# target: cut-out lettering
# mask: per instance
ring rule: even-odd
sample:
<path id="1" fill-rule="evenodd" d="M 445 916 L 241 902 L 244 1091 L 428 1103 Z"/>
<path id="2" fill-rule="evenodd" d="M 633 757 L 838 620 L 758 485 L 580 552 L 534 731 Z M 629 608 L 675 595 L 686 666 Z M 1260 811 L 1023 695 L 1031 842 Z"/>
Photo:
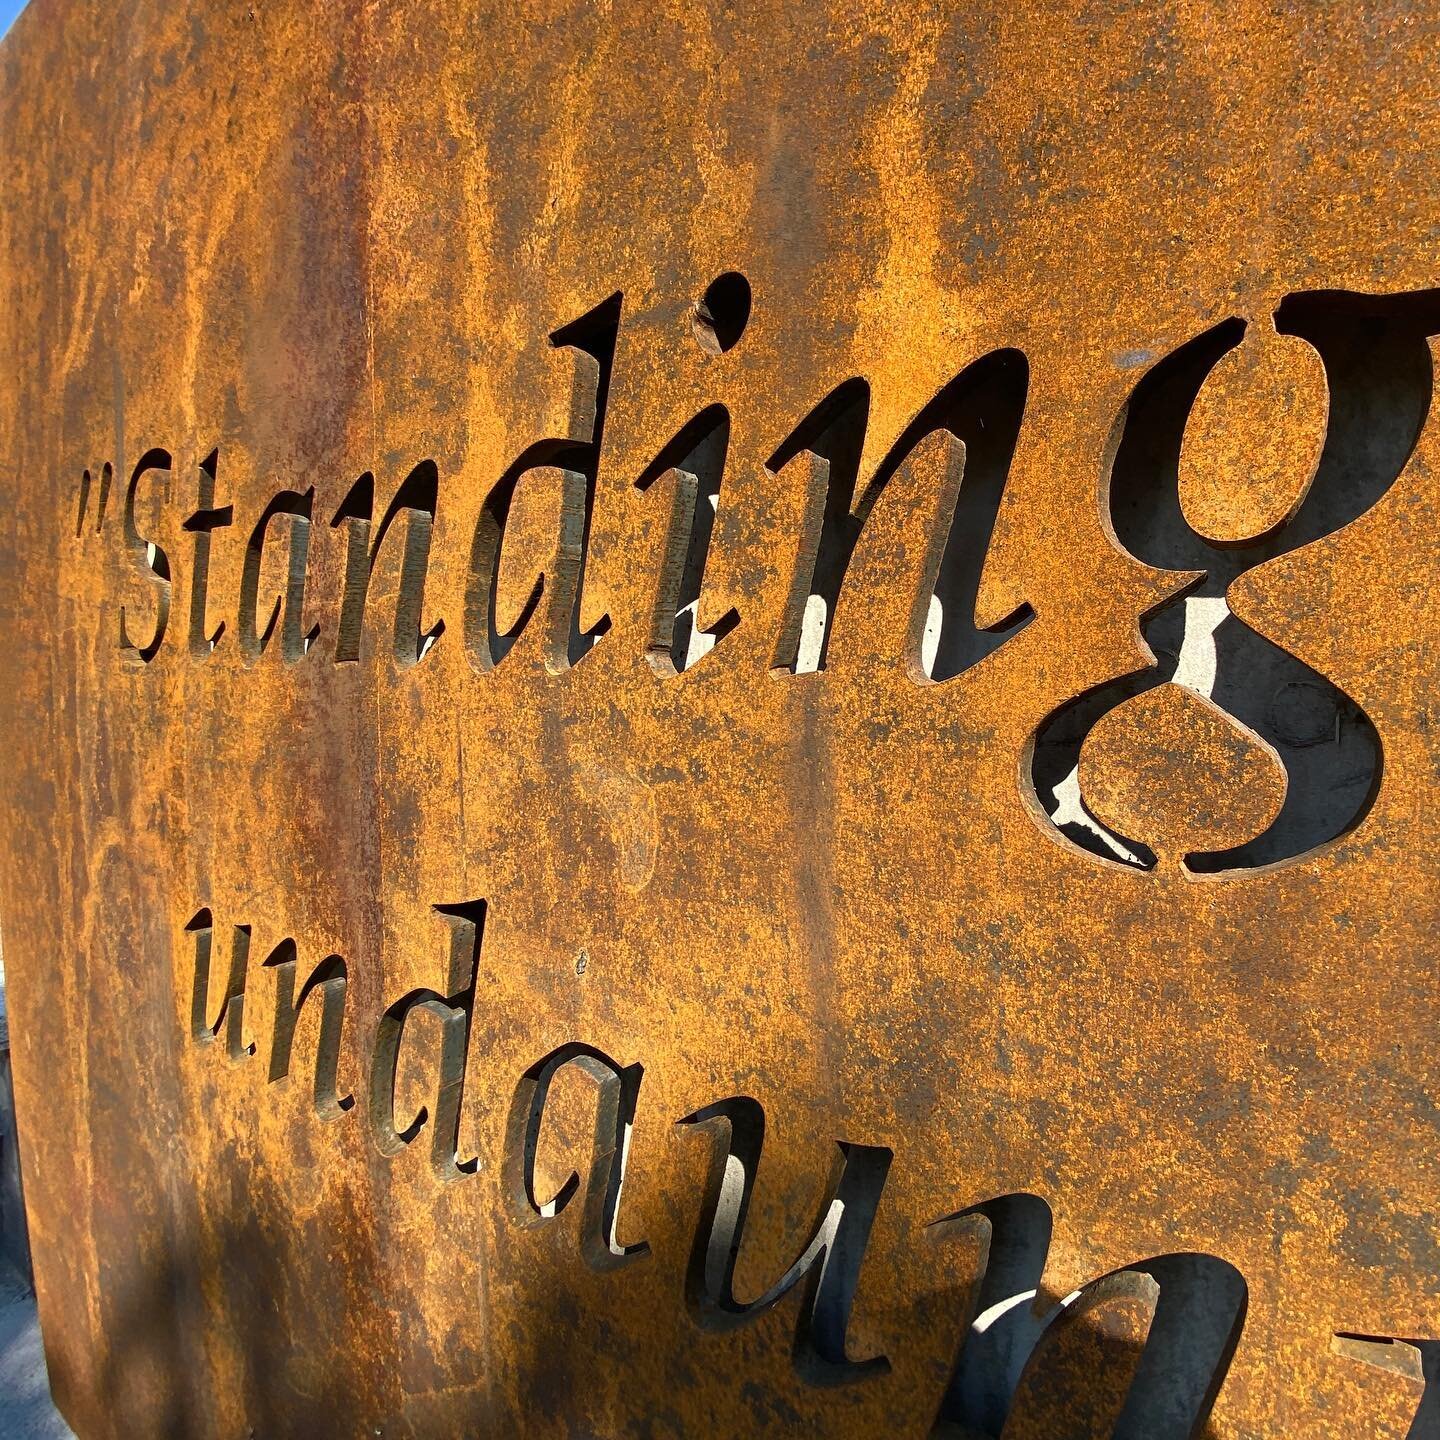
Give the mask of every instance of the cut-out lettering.
<path id="1" fill-rule="evenodd" d="M 75 535 L 77 539 L 82 536 L 90 498 L 92 483 L 91 471 L 87 467 L 83 472 L 78 490 L 77 511 L 75 529 Z"/>
<path id="2" fill-rule="evenodd" d="M 517 1085 L 506 1129 L 504 1183 L 512 1216 L 525 1227 L 541 1224 L 563 1213 L 580 1187 L 580 1176 L 573 1171 L 550 1199 L 541 1200 L 535 1189 L 535 1161 L 550 1085 L 559 1071 L 570 1064 L 594 1082 L 597 1092 L 593 1152 L 587 1175 L 581 1233 L 581 1251 L 586 1263 L 594 1270 L 612 1270 L 650 1253 L 647 1242 L 623 1243 L 618 1236 L 618 1216 L 636 1104 L 643 1073 L 640 1065 L 622 1067 L 598 1050 L 581 1044 L 565 1044 L 526 1071 Z"/>
<path id="3" fill-rule="evenodd" d="M 448 1183 L 478 1170 L 478 1159 L 458 1157 L 459 1132 L 466 1063 L 483 939 L 486 908 L 483 900 L 433 907 L 450 922 L 451 932 L 447 996 L 425 987 L 410 992 L 386 1010 L 378 1026 L 371 1069 L 370 1114 L 373 1134 L 380 1153 L 393 1157 L 412 1143 L 431 1117 L 423 1106 L 403 1132 L 395 1124 L 395 1094 L 400 1048 L 408 1018 L 421 1011 L 434 1015 L 441 1026 L 441 1051 L 432 1129 L 432 1164 L 438 1178 Z"/>
<path id="4" fill-rule="evenodd" d="M 277 945 L 263 965 L 275 973 L 275 1012 L 268 1075 L 269 1082 L 284 1080 L 289 1074 L 295 1033 L 306 1001 L 314 994 L 319 994 L 321 1006 L 320 1032 L 315 1057 L 314 1108 L 322 1120 L 331 1121 L 341 1118 L 354 1104 L 352 1095 L 339 1095 L 337 1076 L 345 1010 L 348 975 L 345 961 L 338 955 L 329 955 L 313 969 L 297 999 L 295 995 L 297 956 L 295 942 L 288 938 Z"/>
<path id="5" fill-rule="evenodd" d="M 931 1234 L 942 1241 L 961 1227 L 979 1226 L 986 1241 L 983 1273 L 952 1377 L 936 1418 L 935 1435 L 961 1433 L 982 1440 L 1000 1440 L 1020 1383 L 1045 1364 L 1046 1347 L 1089 1306 L 1123 1295 L 1155 1303 L 1147 1339 L 1113 1432 L 1114 1440 L 1192 1440 L 1207 1419 L 1238 1343 L 1248 1303 L 1247 1286 L 1237 1270 L 1218 1257 L 1200 1254 L 1176 1254 L 1154 1257 L 1087 1283 L 1047 1310 L 1036 1306 L 1054 1229 L 1050 1208 L 1043 1198 L 1014 1193 L 991 1200 L 936 1222 Z"/>
<path id="6" fill-rule="evenodd" d="M 157 448 L 146 451 L 133 470 L 126 491 L 123 525 L 125 548 L 136 571 L 147 581 L 154 593 L 155 617 L 151 637 L 143 646 L 131 637 L 127 621 L 127 608 L 121 604 L 118 618 L 119 648 L 129 663 L 143 665 L 153 662 L 163 643 L 168 625 L 171 599 L 171 574 L 169 558 L 163 549 L 140 533 L 136 518 L 137 495 L 141 480 L 149 473 L 170 471 L 172 462 L 169 452 Z"/>
<path id="7" fill-rule="evenodd" d="M 841 1384 L 890 1369 L 883 1355 L 855 1361 L 847 1354 L 846 1333 L 868 1240 L 893 1155 L 888 1148 L 842 1143 L 809 1239 L 783 1275 L 753 1302 L 740 1302 L 733 1292 L 734 1273 L 763 1146 L 764 1110 L 753 1098 L 738 1096 L 712 1104 L 680 1121 L 685 1126 L 715 1125 L 716 1135 L 700 1220 L 687 1272 L 686 1297 L 692 1316 L 704 1330 L 729 1330 L 750 1322 L 772 1308 L 803 1280 L 804 1286 L 794 1352 L 797 1369 L 812 1384 Z"/>
<path id="8" fill-rule="evenodd" d="M 303 618 L 314 491 L 313 487 L 302 494 L 292 490 L 283 491 L 268 503 L 249 538 L 244 558 L 237 621 L 239 640 L 243 652 L 252 662 L 263 654 L 284 612 L 281 630 L 281 654 L 286 663 L 294 663 L 305 655 L 321 631 L 318 624 L 305 630 Z M 277 517 L 288 518 L 289 544 L 284 594 L 275 599 L 263 629 L 258 627 L 257 608 L 267 530 Z M 377 551 L 384 534 L 384 525 L 376 541 Z M 404 633 L 410 634 L 407 617 Z M 409 538 L 407 534 L 407 559 L 409 554 Z M 400 608 L 397 602 L 397 628 Z"/>
<path id="9" fill-rule="evenodd" d="M 576 363 L 573 377 L 570 434 L 589 436 L 568 453 L 561 468 L 563 480 L 560 535 L 549 590 L 546 655 L 546 667 L 556 674 L 578 663 L 610 629 L 610 616 L 602 616 L 588 632 L 581 629 L 583 590 L 610 385 L 621 315 L 621 295 L 616 293 L 584 316 L 560 328 L 550 336 L 551 346 L 573 350 Z"/>
<path id="10" fill-rule="evenodd" d="M 1104 497 L 1116 540 L 1134 559 L 1175 573 L 1176 591 L 1141 623 L 1154 663 L 1107 682 L 1058 708 L 1038 727 L 1027 762 L 1033 792 L 1058 832 L 1086 851 L 1141 868 L 1153 868 L 1157 857 L 1144 835 L 1118 836 L 1086 809 L 1075 778 L 1081 746 L 1104 714 L 1142 692 L 1171 681 L 1194 689 L 1272 746 L 1289 777 L 1284 803 L 1264 833 L 1224 849 L 1185 854 L 1184 865 L 1195 873 L 1226 873 L 1301 858 L 1356 828 L 1379 794 L 1383 757 L 1380 737 L 1364 708 L 1337 684 L 1238 619 L 1224 598 L 1238 577 L 1265 561 L 1335 533 L 1375 505 L 1402 473 L 1420 437 L 1432 401 L 1433 371 L 1428 338 L 1440 332 L 1440 290 L 1385 298 L 1330 291 L 1291 296 L 1276 311 L 1275 329 L 1312 345 L 1323 364 L 1330 395 L 1324 443 L 1313 478 L 1299 477 L 1293 510 L 1251 540 L 1213 541 L 1188 526 L 1180 504 L 1179 464 L 1187 420 L 1207 375 L 1244 337 L 1244 322 L 1229 319 L 1181 347 L 1141 378 L 1127 406 Z"/>
<path id="11" fill-rule="evenodd" d="M 96 514 L 96 531 L 99 532 L 103 526 L 107 514 L 109 499 L 113 482 L 114 469 L 111 463 L 107 460 L 102 466 Z"/>
<path id="12" fill-rule="evenodd" d="M 1403 1377 L 1404 1381 L 1421 1386 L 1420 1398 L 1406 1435 L 1406 1440 L 1440 1440 L 1440 1341 L 1433 1339 L 1405 1339 L 1340 1332 L 1332 1339 L 1332 1350 L 1348 1358 Z"/>
<path id="13" fill-rule="evenodd" d="M 78 487 L 75 538 L 83 542 L 91 498 L 96 488 L 96 482 L 91 470 L 88 466 L 82 472 L 80 483 Z M 98 484 L 98 500 L 93 533 L 99 533 L 103 526 L 110 491 L 113 479 L 113 467 L 107 460 L 101 468 Z"/>
<path id="14" fill-rule="evenodd" d="M 931 544 L 931 596 L 920 597 L 927 609 L 932 595 L 938 614 L 928 678 L 943 682 L 966 672 L 1030 622 L 1034 612 L 1023 604 L 993 628 L 981 629 L 974 624 L 976 595 L 1023 413 L 1029 371 L 1019 351 L 1001 350 L 979 358 L 946 384 L 909 424 L 857 496 L 860 462 L 868 421 L 870 387 L 862 379 L 847 380 L 816 406 L 766 462 L 767 473 L 777 477 L 793 464 L 804 479 L 805 513 L 773 661 L 775 671 L 803 674 L 825 668 L 845 576 L 864 525 L 889 480 L 926 438 L 939 430 L 958 440 L 957 467 L 947 478 L 947 494 L 954 494 L 954 508 L 943 524 L 944 545 Z"/>
<path id="15" fill-rule="evenodd" d="M 1213 1255 L 1173 1252 L 1125 1265 L 1048 1304 L 1040 1300 L 1054 1227 L 1048 1203 L 1036 1195 L 1009 1193 L 953 1214 L 927 1228 L 938 1244 L 973 1231 L 981 1241 L 981 1256 L 951 1374 L 937 1403 L 934 1434 L 1000 1440 L 1012 1419 L 1066 1391 L 1072 1326 L 1115 1302 L 1145 1312 L 1144 1340 L 1128 1355 L 1113 1394 L 1117 1440 L 1192 1440 L 1209 1416 L 1243 1328 L 1247 1302 L 1246 1282 L 1233 1266 Z M 735 1095 L 696 1111 L 678 1123 L 710 1132 L 712 1149 L 684 1283 L 684 1306 L 700 1330 L 714 1334 L 743 1328 L 798 1291 L 793 1363 L 805 1384 L 838 1385 L 889 1372 L 886 1356 L 851 1357 L 848 1336 L 864 1260 L 894 1158 L 887 1147 L 840 1142 L 816 1212 L 794 1261 L 753 1301 L 735 1295 L 735 1276 L 762 1157 L 766 1115 L 755 1099 Z M 525 1071 L 516 1086 L 505 1130 L 500 1192 L 512 1220 L 529 1229 L 563 1215 L 583 1189 L 579 1239 L 585 1263 L 598 1272 L 618 1271 L 650 1252 L 646 1241 L 625 1239 L 622 1210 L 632 1134 L 643 1075 L 642 1064 L 621 1065 L 591 1044 L 563 1043 Z M 441 1038 L 431 1162 L 442 1182 L 477 1171 L 479 1157 L 460 1161 L 457 1149 L 467 1058 L 487 908 L 484 900 L 434 907 L 451 925 L 446 998 L 428 989 L 413 991 L 385 1011 L 377 1026 L 369 1099 L 374 1139 L 387 1157 L 401 1154 L 431 1119 L 425 1108 L 402 1133 L 395 1126 L 396 1075 L 407 1020 L 420 1011 L 440 1021 Z M 338 954 L 324 957 L 296 999 L 297 947 L 289 937 L 275 946 L 264 965 L 276 978 L 276 1004 L 268 1079 L 278 1082 L 290 1074 L 295 1032 L 308 997 L 318 993 L 322 1001 L 315 1071 L 315 1108 L 322 1121 L 337 1121 L 353 1107 L 335 1083 L 350 970 Z M 586 1177 L 572 1171 L 549 1196 L 537 1192 L 537 1157 L 554 1081 L 571 1065 L 595 1085 L 595 1121 Z M 209 1045 L 226 1028 L 233 1059 L 251 1053 L 243 1038 L 243 997 L 250 928 L 236 925 L 226 995 L 213 1024 L 207 1012 L 214 916 L 203 906 L 185 928 L 195 937 L 196 963 L 190 1030 L 196 1044 Z"/>
<path id="16" fill-rule="evenodd" d="M 693 310 L 691 320 L 692 335 L 707 355 L 718 356 L 732 350 L 742 337 L 749 321 L 752 302 L 751 286 L 745 276 L 736 271 L 727 271 L 712 280 Z"/>
<path id="17" fill-rule="evenodd" d="M 646 659 L 658 675 L 673 676 L 692 667 L 739 624 L 739 612 L 732 607 L 709 629 L 699 626 L 698 612 L 725 466 L 730 427 L 729 414 L 717 404 L 701 412 L 679 432 L 635 482 L 639 491 L 669 487 L 670 509 L 646 644 Z"/>
<path id="18" fill-rule="evenodd" d="M 226 1032 L 226 1051 L 231 1062 L 238 1063 L 254 1054 L 255 1044 L 244 1037 L 245 994 L 251 934 L 249 925 L 232 926 L 231 956 L 224 997 L 213 1025 L 207 1017 L 213 942 L 213 914 L 207 906 L 198 911 L 185 928 L 195 936 L 195 962 L 193 976 L 191 1019 L 191 1038 L 199 1045 L 210 1045 L 218 1036 L 223 1025 Z"/>
<path id="19" fill-rule="evenodd" d="M 499 479 L 484 499 L 473 536 L 466 599 L 466 651 L 474 668 L 483 673 L 491 671 L 503 661 L 532 620 L 544 594 L 547 581 L 544 570 L 537 573 L 519 616 L 508 631 L 499 631 L 497 620 L 501 558 L 517 487 L 526 475 L 549 468 L 568 453 L 569 443 L 551 438 L 528 448 Z"/>
<path id="20" fill-rule="evenodd" d="M 587 633 L 580 629 L 580 614 L 605 418 L 622 300 L 618 292 L 578 319 L 558 329 L 549 337 L 551 346 L 574 351 L 569 439 L 549 438 L 530 446 L 492 487 L 483 504 L 473 537 L 466 600 L 466 649 L 476 670 L 490 671 L 503 660 L 544 602 L 542 657 L 547 671 L 558 674 L 578 663 L 610 629 L 610 618 L 603 615 Z M 527 473 L 552 468 L 560 480 L 561 506 L 556 548 L 548 568 L 535 579 L 520 617 L 507 633 L 497 630 L 496 613 L 501 558 L 516 488 Z"/>
<path id="21" fill-rule="evenodd" d="M 188 639 L 189 654 L 196 660 L 208 660 L 224 634 L 226 621 L 220 620 L 213 631 L 209 630 L 207 616 L 211 538 L 215 530 L 230 526 L 233 521 L 233 506 L 216 507 L 214 503 L 218 462 L 218 449 L 212 451 L 199 465 L 197 508 L 185 521 L 182 528 L 193 535 L 191 594 Z"/>
<path id="22" fill-rule="evenodd" d="M 344 590 L 334 658 L 338 664 L 359 661 L 369 587 L 384 540 L 402 513 L 406 516 L 404 544 L 394 618 L 393 653 L 396 664 L 404 669 L 419 663 L 444 632 L 444 620 L 437 620 L 426 630 L 421 625 L 432 533 L 438 497 L 438 471 L 433 461 L 425 460 L 415 467 L 397 489 L 370 543 L 375 497 L 375 477 L 368 471 L 357 480 L 332 518 L 331 527 L 348 526 Z M 295 533 L 292 529 L 292 567 L 296 557 Z"/>

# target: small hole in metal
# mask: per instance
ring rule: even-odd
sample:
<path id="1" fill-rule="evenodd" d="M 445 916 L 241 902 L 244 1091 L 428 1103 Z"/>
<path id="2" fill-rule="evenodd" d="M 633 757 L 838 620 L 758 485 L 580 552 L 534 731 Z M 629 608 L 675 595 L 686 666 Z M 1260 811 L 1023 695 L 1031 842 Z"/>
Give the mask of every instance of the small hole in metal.
<path id="1" fill-rule="evenodd" d="M 712 281 L 694 308 L 692 316 L 692 331 L 701 348 L 711 355 L 719 355 L 732 349 L 742 337 L 750 316 L 752 297 L 749 282 L 738 272 L 724 272 Z"/>

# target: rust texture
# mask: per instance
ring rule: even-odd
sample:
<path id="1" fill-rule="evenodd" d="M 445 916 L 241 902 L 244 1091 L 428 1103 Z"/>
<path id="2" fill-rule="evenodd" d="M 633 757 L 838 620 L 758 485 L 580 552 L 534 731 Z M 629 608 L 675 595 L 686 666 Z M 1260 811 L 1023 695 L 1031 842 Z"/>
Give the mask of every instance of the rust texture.
<path id="1" fill-rule="evenodd" d="M 55 1395 L 80 1437 L 544 1436 L 1399 1437 L 1426 1432 L 1440 1361 L 1440 983 L 1436 980 L 1440 421 L 1433 417 L 1440 19 L 1431 5 L 640 3 L 467 5 L 460 0 L 34 0 L 0 48 L 0 735 L 0 912 L 39 1303 Z"/>

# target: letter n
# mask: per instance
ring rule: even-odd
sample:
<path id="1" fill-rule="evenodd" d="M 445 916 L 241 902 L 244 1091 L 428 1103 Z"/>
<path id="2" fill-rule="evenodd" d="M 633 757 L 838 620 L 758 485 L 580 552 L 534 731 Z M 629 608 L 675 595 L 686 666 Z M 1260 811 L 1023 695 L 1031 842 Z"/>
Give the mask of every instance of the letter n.
<path id="1" fill-rule="evenodd" d="M 978 358 L 940 389 L 907 426 L 861 490 L 860 467 L 868 423 L 870 389 L 864 380 L 848 379 L 818 403 L 765 464 L 771 477 L 794 465 L 804 476 L 805 512 L 771 669 L 783 673 L 805 673 L 825 669 L 844 581 L 864 526 L 884 488 L 927 438 L 938 433 L 951 437 L 951 455 L 940 480 L 939 513 L 923 521 L 933 532 L 914 537 L 916 549 L 925 557 L 921 592 L 905 610 L 917 617 L 902 641 L 913 673 L 938 681 L 957 678 L 1003 644 L 1034 617 L 1030 605 L 1022 605 L 994 626 L 978 627 L 975 616 L 977 592 L 1023 414 L 1028 378 L 1026 359 L 1016 350 L 998 350 Z"/>
<path id="2" fill-rule="evenodd" d="M 1056 1373 L 1054 1343 L 1089 1311 L 1119 1297 L 1153 1306 L 1148 1333 L 1112 1431 L 1112 1440 L 1191 1440 L 1202 1431 L 1239 1340 L 1247 1305 L 1247 1287 L 1238 1270 L 1218 1257 L 1195 1252 L 1155 1256 L 1090 1281 L 1047 1309 L 1038 1302 L 1053 1229 L 1049 1206 L 1038 1196 L 1021 1193 L 1001 1196 L 936 1222 L 931 1233 L 942 1240 L 961 1226 L 979 1226 L 985 1245 L 984 1267 L 972 1302 L 972 1316 L 935 1423 L 934 1435 L 957 1433 L 980 1440 L 1000 1440 L 1018 1393 L 1039 1386 L 1064 1391 L 1066 1376 Z"/>
<path id="3" fill-rule="evenodd" d="M 408 515 L 394 623 L 394 655 L 397 665 L 407 668 L 419 662 L 444 631 L 444 620 L 438 620 L 427 631 L 420 628 L 430 547 L 438 497 L 438 472 L 433 460 L 419 463 L 397 490 L 370 544 L 375 484 L 373 474 L 367 472 L 357 480 L 335 514 L 331 527 L 349 523 L 344 591 L 335 654 L 337 664 L 359 660 L 365 608 L 376 563 L 387 533 L 402 511 Z"/>
<path id="4" fill-rule="evenodd" d="M 288 1077 L 295 1033 L 306 1001 L 318 991 L 321 1005 L 320 1032 L 315 1061 L 314 1102 L 316 1111 L 324 1121 L 336 1120 L 353 1107 L 353 1096 L 339 1096 L 337 1075 L 347 990 L 347 968 L 344 959 L 336 954 L 325 957 L 311 973 L 296 1001 L 295 994 L 297 951 L 294 939 L 283 939 L 263 964 L 274 971 L 276 979 L 275 1013 L 268 1079 L 272 1083 Z"/>

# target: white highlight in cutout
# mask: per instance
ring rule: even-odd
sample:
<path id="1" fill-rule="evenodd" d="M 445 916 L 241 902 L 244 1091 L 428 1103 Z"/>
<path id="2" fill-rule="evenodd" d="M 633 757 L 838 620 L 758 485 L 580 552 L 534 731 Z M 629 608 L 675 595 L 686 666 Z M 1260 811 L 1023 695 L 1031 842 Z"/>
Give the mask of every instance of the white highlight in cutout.
<path id="1" fill-rule="evenodd" d="M 804 613 L 794 673 L 813 673 L 818 670 L 828 617 L 828 610 L 824 597 L 812 593 L 807 600 Z"/>
<path id="2" fill-rule="evenodd" d="M 1212 697 L 1217 675 L 1218 661 L 1215 633 L 1231 613 L 1224 598 L 1191 596 L 1183 602 L 1184 627 L 1173 680 L 1205 698 Z M 1055 808 L 1050 814 L 1057 826 L 1072 823 L 1092 832 L 1118 857 L 1130 863 L 1138 863 L 1138 858 L 1116 838 L 1096 823 L 1085 808 L 1081 799 L 1077 766 L 1054 790 Z"/>
<path id="3" fill-rule="evenodd" d="M 726 1242 L 721 1238 L 733 1236 L 746 1179 L 745 1167 L 739 1157 L 732 1152 L 726 1155 L 725 1168 L 706 1255 L 706 1284 L 713 1293 L 719 1291 L 727 1259 Z"/>
<path id="4" fill-rule="evenodd" d="M 698 598 L 681 608 L 677 615 L 677 624 L 681 617 L 688 615 L 690 622 L 686 653 L 682 669 L 688 670 L 713 649 L 716 643 L 716 637 L 701 630 L 698 619 Z M 713 515 L 718 513 L 718 491 L 703 498 L 703 503 L 708 503 Z"/>
<path id="5" fill-rule="evenodd" d="M 822 1285 L 827 1271 L 835 1252 L 834 1240 L 838 1233 L 845 1209 L 845 1203 L 837 1198 L 832 1201 L 825 1219 L 796 1268 L 800 1270 L 805 1269 L 819 1250 L 823 1247 L 823 1258 L 821 1262 L 819 1275 L 816 1281 L 817 1288 Z"/>
<path id="6" fill-rule="evenodd" d="M 624 1126 L 621 1149 L 619 1178 L 617 1182 L 615 1200 L 610 1219 L 610 1229 L 607 1238 L 608 1248 L 613 1255 L 622 1256 L 626 1254 L 625 1247 L 618 1242 L 617 1236 L 619 1215 L 633 1126 L 628 1120 Z"/>
<path id="7" fill-rule="evenodd" d="M 720 1196 L 717 1205 L 716 1230 L 732 1228 L 744 1190 L 745 1178 L 745 1169 L 741 1160 L 733 1152 L 727 1155 Z"/>
<path id="8" fill-rule="evenodd" d="M 698 600 L 689 603 L 678 612 L 677 621 L 682 617 L 688 615 L 690 619 L 690 626 L 683 668 L 688 670 L 713 649 L 716 642 L 715 637 L 699 628 L 698 619 Z"/>
<path id="9" fill-rule="evenodd" d="M 973 1320 L 971 1330 L 977 1334 L 983 1334 L 1005 1315 L 1020 1305 L 1034 1300 L 1038 1292 L 1033 1288 L 1009 1297 L 991 1306 Z"/>
<path id="10" fill-rule="evenodd" d="M 927 678 L 932 678 L 939 645 L 944 616 L 943 606 L 938 596 L 932 593 L 929 603 L 926 623 L 922 637 L 920 661 L 922 671 Z"/>
<path id="11" fill-rule="evenodd" d="M 1139 864 L 1141 859 L 1118 839 L 1096 822 L 1084 806 L 1081 796 L 1077 765 L 1054 789 L 1055 808 L 1050 815 L 1057 827 L 1073 823 L 1091 832 L 1120 859 L 1132 864 Z"/>
<path id="12" fill-rule="evenodd" d="M 1184 602 L 1184 630 L 1173 681 L 1206 698 L 1212 697 L 1217 673 L 1217 649 L 1214 636 L 1217 629 L 1231 615 L 1224 597 L 1189 597 Z"/>

